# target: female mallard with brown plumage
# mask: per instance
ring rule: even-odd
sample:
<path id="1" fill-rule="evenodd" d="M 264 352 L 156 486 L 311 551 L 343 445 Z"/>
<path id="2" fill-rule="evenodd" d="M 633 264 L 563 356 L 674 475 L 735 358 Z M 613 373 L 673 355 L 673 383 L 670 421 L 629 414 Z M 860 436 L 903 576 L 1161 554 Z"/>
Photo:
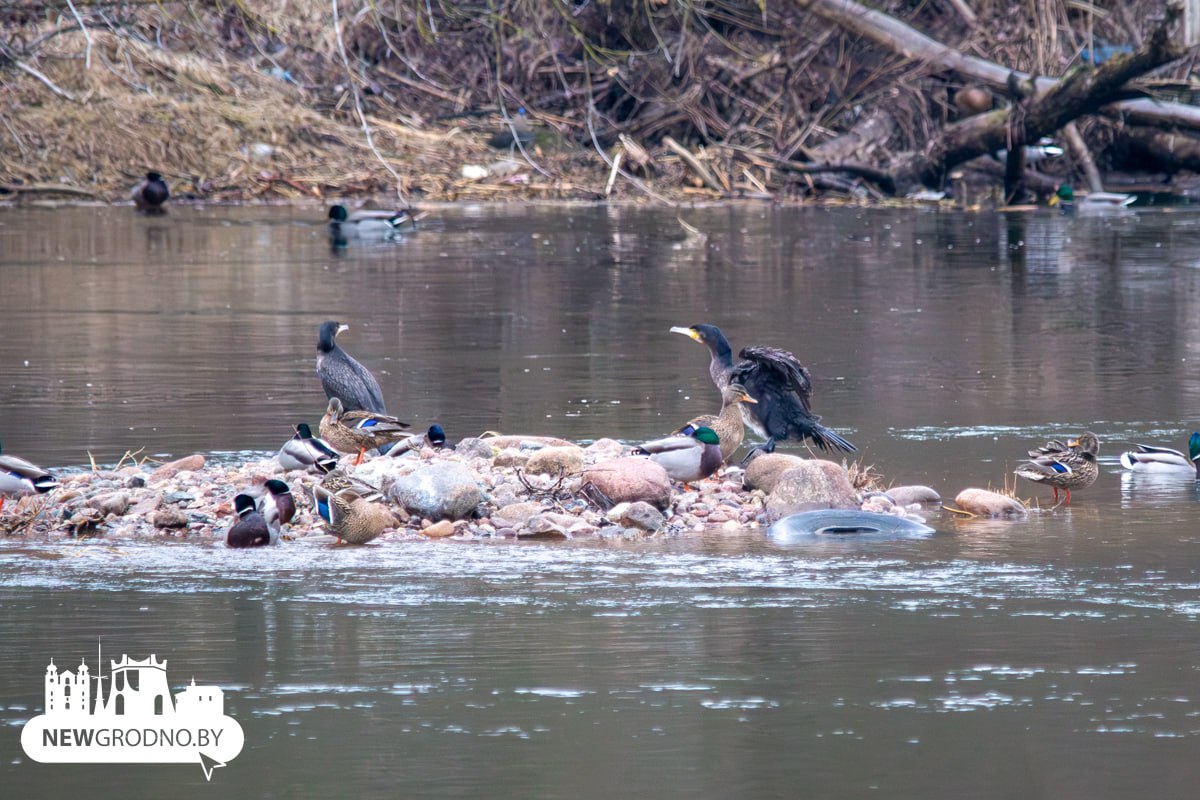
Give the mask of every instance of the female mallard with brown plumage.
<path id="1" fill-rule="evenodd" d="M 701 427 L 711 428 L 719 437 L 722 460 L 727 461 L 743 442 L 745 429 L 742 413 L 738 406 L 742 403 L 757 404 L 756 400 L 748 395 L 744 387 L 735 383 L 722 388 L 722 409 L 719 415 L 702 415 L 691 420 L 675 432 L 676 435 L 689 436 Z"/>
<path id="2" fill-rule="evenodd" d="M 1048 443 L 1046 447 L 1040 448 L 1037 455 L 1015 470 L 1016 476 L 1053 487 L 1056 503 L 1060 488 L 1065 491 L 1065 504 L 1070 505 L 1071 489 L 1085 488 L 1095 482 L 1099 473 L 1097 458 L 1099 447 L 1098 437 L 1090 432 L 1084 432 L 1075 440 L 1066 442 L 1065 450 L 1060 448 L 1061 442 L 1053 441 Z"/>
<path id="3" fill-rule="evenodd" d="M 353 488 L 344 488 L 338 491 L 333 491 L 319 483 L 313 486 L 313 499 L 318 514 L 326 523 L 330 532 L 338 538 L 339 543 L 364 544 L 376 538 L 388 528 L 397 527 L 400 523 L 392 512 L 381 503 L 358 494 Z"/>
<path id="4" fill-rule="evenodd" d="M 387 415 L 368 411 L 345 411 L 340 399 L 334 397 L 329 400 L 327 411 L 320 423 L 320 436 L 333 448 L 344 453 L 357 453 L 356 466 L 361 463 L 365 450 L 387 445 L 405 438 L 409 424 Z"/>

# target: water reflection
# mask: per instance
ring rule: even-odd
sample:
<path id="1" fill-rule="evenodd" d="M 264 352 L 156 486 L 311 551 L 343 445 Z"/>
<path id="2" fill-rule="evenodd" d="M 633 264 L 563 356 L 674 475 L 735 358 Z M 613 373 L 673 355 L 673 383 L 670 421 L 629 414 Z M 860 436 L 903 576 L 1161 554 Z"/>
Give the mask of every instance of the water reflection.
<path id="1" fill-rule="evenodd" d="M 0 720 L 13 731 L 41 705 L 39 680 L 48 658 L 92 658 L 100 635 L 106 653 L 170 658 L 173 678 L 220 685 L 247 737 L 247 751 L 213 779 L 235 796 L 329 795 L 607 797 L 647 784 L 666 797 L 780 796 L 801 785 L 813 796 L 1124 797 L 1151 784 L 1165 797 L 1189 797 L 1200 774 L 1190 753 L 1200 707 L 1189 691 L 1198 603 L 1196 485 L 1124 474 L 1116 458 L 1129 441 L 1178 442 L 1199 426 L 1197 378 L 1200 217 L 1147 211 L 1117 219 L 836 209 L 696 208 L 681 215 L 705 236 L 690 235 L 671 212 L 626 208 L 443 208 L 395 245 L 330 251 L 321 209 L 176 207 L 167 218 L 141 218 L 123 209 L 0 209 L 0 442 L 48 466 L 114 461 L 128 448 L 176 455 L 200 449 L 233 460 L 276 449 L 298 419 L 316 420 L 325 404 L 313 367 L 317 325 L 330 317 L 352 324 L 345 347 L 378 373 L 391 409 L 418 424 L 437 419 L 456 437 L 492 428 L 590 438 L 647 439 L 716 404 L 704 352 L 667 329 L 704 321 L 721 324 L 735 344 L 768 343 L 793 349 L 815 374 L 815 408 L 894 483 L 928 483 L 949 497 L 966 485 L 1003 486 L 1027 448 L 1090 428 L 1102 437 L 1101 478 L 1064 508 L 1037 507 L 1023 524 L 933 516 L 938 533 L 924 540 L 781 544 L 754 530 L 654 539 L 547 544 L 399 542 L 341 550 L 298 544 L 262 554 L 164 542 L 0 542 Z M 0 737 L 0 780 L 16 795 L 211 793 L 197 768 L 56 767 L 29 763 L 12 737 Z"/>

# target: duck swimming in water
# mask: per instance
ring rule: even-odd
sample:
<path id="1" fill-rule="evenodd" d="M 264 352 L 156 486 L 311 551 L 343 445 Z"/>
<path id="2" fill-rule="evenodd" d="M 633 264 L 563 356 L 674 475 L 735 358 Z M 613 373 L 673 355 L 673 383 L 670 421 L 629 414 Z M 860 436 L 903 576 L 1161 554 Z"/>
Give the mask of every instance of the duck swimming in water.
<path id="1" fill-rule="evenodd" d="M 1127 469 L 1139 472 L 1143 472 L 1197 476 L 1200 466 L 1200 432 L 1193 432 L 1189 440 L 1187 455 L 1171 448 L 1137 444 L 1137 450 L 1124 452 L 1120 457 L 1121 464 Z"/>
<path id="2" fill-rule="evenodd" d="M 158 214 L 165 213 L 164 203 L 169 199 L 169 190 L 161 174 L 154 171 L 146 172 L 145 178 L 132 188 L 131 196 L 137 210 L 149 214 Z"/>
<path id="3" fill-rule="evenodd" d="M 0 446 L 0 511 L 2 511 L 6 498 L 38 493 L 47 493 L 60 486 L 57 478 L 44 469 L 20 457 L 3 454 Z"/>
<path id="4" fill-rule="evenodd" d="M 820 424 L 820 417 L 811 412 L 812 385 L 809 372 L 791 352 L 764 346 L 746 346 L 739 352 L 741 362 L 735 365 L 732 356 L 732 348 L 719 328 L 704 323 L 688 327 L 671 327 L 671 332 L 683 334 L 708 347 L 711 359 L 709 371 L 714 383 L 721 390 L 732 383 L 740 384 L 758 403 L 753 405 L 739 404 L 745 423 L 767 440 L 760 450 L 773 452 L 776 442 L 789 439 L 810 440 L 820 449 L 855 452 L 857 448 L 834 431 Z"/>
<path id="5" fill-rule="evenodd" d="M 345 411 L 369 411 L 386 415 L 386 409 L 381 388 L 376 378 L 369 370 L 343 350 L 335 341 L 340 332 L 348 330 L 349 326 L 333 321 L 326 321 L 320 326 L 317 349 L 316 370 L 327 398 L 339 398 Z"/>
<path id="6" fill-rule="evenodd" d="M 1050 486 L 1054 492 L 1054 500 L 1058 502 L 1059 488 L 1065 491 L 1065 505 L 1070 505 L 1071 489 L 1085 488 L 1095 482 L 1099 473 L 1097 458 L 1100 444 L 1096 435 L 1090 432 L 1084 432 L 1075 440 L 1066 442 L 1066 449 L 1057 449 L 1061 442 L 1051 441 L 1026 463 L 1013 472 L 1019 477 Z"/>
<path id="7" fill-rule="evenodd" d="M 330 207 L 328 214 L 330 236 L 335 246 L 344 246 L 355 240 L 383 242 L 391 240 L 397 237 L 402 226 L 413 219 L 409 212 L 405 210 L 394 211 L 362 209 L 351 212 L 343 205 L 337 204 Z"/>

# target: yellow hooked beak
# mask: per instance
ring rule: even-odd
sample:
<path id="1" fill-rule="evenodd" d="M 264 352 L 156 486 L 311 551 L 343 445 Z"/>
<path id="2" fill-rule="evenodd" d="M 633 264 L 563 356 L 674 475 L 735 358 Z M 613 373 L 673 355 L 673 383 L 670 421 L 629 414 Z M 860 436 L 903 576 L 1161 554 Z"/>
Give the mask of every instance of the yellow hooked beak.
<path id="1" fill-rule="evenodd" d="M 695 330 L 689 327 L 671 327 L 669 331 L 685 335 L 694 340 L 700 341 L 700 336 Z"/>

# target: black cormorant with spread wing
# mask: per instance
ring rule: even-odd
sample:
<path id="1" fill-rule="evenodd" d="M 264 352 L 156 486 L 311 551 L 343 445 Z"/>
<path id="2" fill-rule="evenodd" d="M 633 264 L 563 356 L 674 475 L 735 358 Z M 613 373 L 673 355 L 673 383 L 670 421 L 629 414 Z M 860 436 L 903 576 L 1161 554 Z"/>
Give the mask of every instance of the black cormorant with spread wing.
<path id="1" fill-rule="evenodd" d="M 811 411 L 812 386 L 809 372 L 792 353 L 781 349 L 763 346 L 743 347 L 739 354 L 741 361 L 734 365 L 731 345 L 718 327 L 706 324 L 699 324 L 688 327 L 672 327 L 671 332 L 684 334 L 706 346 L 711 354 L 710 376 L 721 391 L 733 383 L 740 384 L 758 403 L 753 405 L 739 404 L 746 424 L 768 440 L 761 449 L 771 453 L 774 449 L 776 442 L 789 439 L 810 440 L 820 449 L 854 452 L 857 448 L 834 431 L 820 424 L 820 418 Z"/>

